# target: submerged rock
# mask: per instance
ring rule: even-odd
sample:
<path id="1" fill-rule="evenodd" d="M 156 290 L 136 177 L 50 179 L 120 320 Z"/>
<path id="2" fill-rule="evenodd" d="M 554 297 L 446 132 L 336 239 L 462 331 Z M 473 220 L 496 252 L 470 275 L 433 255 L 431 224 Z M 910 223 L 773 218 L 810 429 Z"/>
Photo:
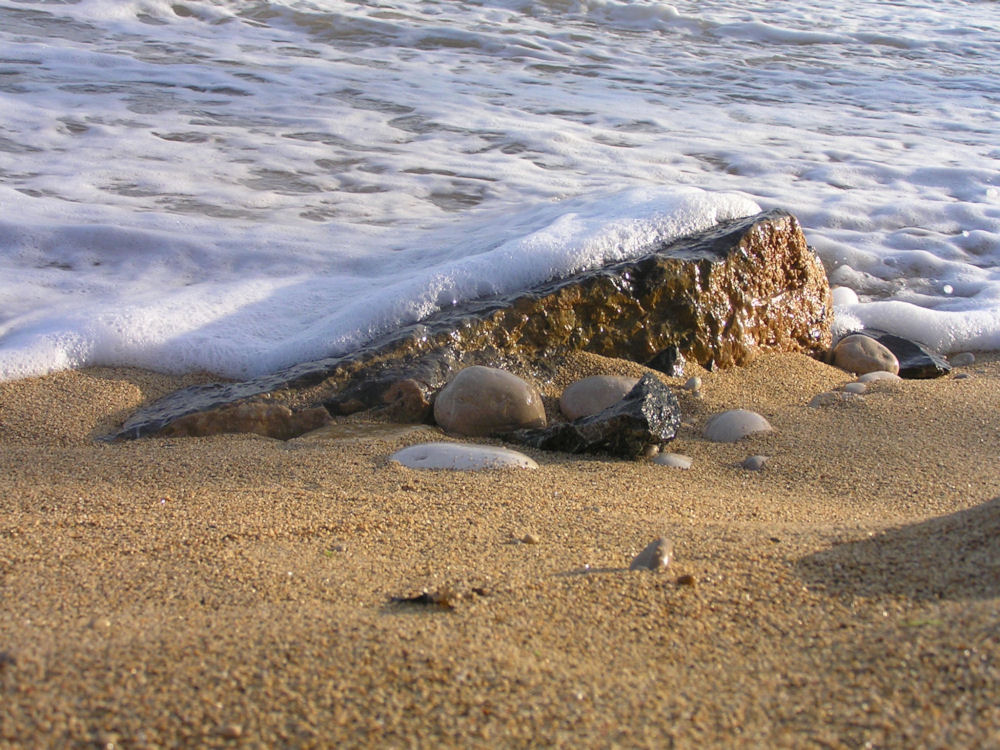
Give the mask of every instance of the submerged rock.
<path id="1" fill-rule="evenodd" d="M 628 394 L 638 382 L 638 378 L 599 375 L 585 378 L 574 382 L 564 390 L 559 400 L 560 409 L 567 418 L 571 420 L 596 414 L 615 403 Z"/>
<path id="2" fill-rule="evenodd" d="M 797 220 L 787 212 L 773 211 L 717 225 L 713 229 L 652 248 L 648 255 L 545 283 L 523 292 L 464 303 L 387 334 L 352 352 L 302 364 L 240 383 L 219 383 L 185 388 L 137 411 L 125 424 L 117 437 L 126 438 L 151 434 L 179 417 L 270 393 L 272 398 L 324 406 L 334 415 L 372 409 L 398 420 L 422 421 L 428 417 L 434 393 L 459 369 L 476 364 L 543 372 L 554 359 L 577 350 L 674 369 L 684 357 L 708 368 L 744 364 L 763 351 L 802 351 L 815 354 L 828 350 L 833 315 L 829 285 L 820 260 L 807 245 Z"/>
<path id="3" fill-rule="evenodd" d="M 331 421 L 329 413 L 323 408 L 311 408 L 296 412 L 283 405 L 269 402 L 248 402 L 242 404 L 194 413 L 175 420 L 162 429 L 156 434 L 166 437 L 193 437 L 232 433 L 250 433 L 282 440 L 289 440 L 326 425 Z"/>
<path id="4" fill-rule="evenodd" d="M 507 439 L 540 449 L 573 453 L 603 453 L 630 458 L 642 457 L 651 446 L 658 447 L 674 438 L 681 421 L 680 406 L 670 389 L 652 374 L 646 374 L 625 397 L 597 414 L 537 430 L 519 430 L 505 435 Z"/>
<path id="5" fill-rule="evenodd" d="M 470 436 L 484 436 L 512 431 L 520 428 L 543 427 L 547 423 L 544 406 L 538 390 L 518 376 L 499 369 L 473 365 L 458 372 L 435 398 L 433 410 L 435 420 L 439 426 L 449 432 Z"/>

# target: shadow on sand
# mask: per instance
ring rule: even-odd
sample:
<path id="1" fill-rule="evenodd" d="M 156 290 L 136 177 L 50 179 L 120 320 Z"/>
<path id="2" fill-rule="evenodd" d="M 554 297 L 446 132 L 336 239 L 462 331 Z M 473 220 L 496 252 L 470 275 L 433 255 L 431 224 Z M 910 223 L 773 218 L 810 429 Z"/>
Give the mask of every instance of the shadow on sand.
<path id="1" fill-rule="evenodd" d="M 809 555 L 798 562 L 799 572 L 809 585 L 824 588 L 829 592 L 866 596 L 890 595 L 903 596 L 916 600 L 958 600 L 1000 597 L 1000 496 L 974 508 L 889 530 L 868 539 L 846 543 Z"/>

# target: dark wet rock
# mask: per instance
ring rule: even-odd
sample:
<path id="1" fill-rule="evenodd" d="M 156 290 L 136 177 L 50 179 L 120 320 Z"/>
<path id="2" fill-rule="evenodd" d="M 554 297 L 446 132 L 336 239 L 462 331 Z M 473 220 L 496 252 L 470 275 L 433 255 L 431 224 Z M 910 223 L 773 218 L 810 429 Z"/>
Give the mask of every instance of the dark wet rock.
<path id="1" fill-rule="evenodd" d="M 673 345 L 660 352 L 644 364 L 648 367 L 663 373 L 671 377 L 683 377 L 686 361 L 678 346 Z"/>
<path id="2" fill-rule="evenodd" d="M 166 437 L 193 437 L 232 433 L 249 433 L 284 440 L 290 439 L 327 425 L 331 420 L 329 413 L 321 407 L 305 409 L 295 413 L 284 405 L 266 402 L 247 402 L 241 404 L 190 414 L 175 420 L 162 429 L 156 434 Z"/>
<path id="3" fill-rule="evenodd" d="M 898 376 L 905 379 L 928 379 L 940 377 L 949 373 L 952 368 L 945 358 L 928 347 L 918 342 L 885 332 L 872 329 L 857 332 L 875 340 L 891 352 L 896 358 L 899 364 Z"/>
<path id="4" fill-rule="evenodd" d="M 595 415 L 564 423 L 555 424 L 545 429 L 520 430 L 504 435 L 506 439 L 539 449 L 572 453 L 603 453 L 630 458 L 642 457 L 649 447 L 663 445 L 674 438 L 681 422 L 680 408 L 675 397 L 668 387 L 652 374 L 646 374 L 624 398 Z"/>
<path id="5" fill-rule="evenodd" d="M 525 372 L 538 372 L 574 350 L 669 368 L 672 351 L 707 368 L 741 365 L 763 351 L 802 351 L 816 355 L 829 349 L 833 314 L 829 286 L 820 260 L 807 245 L 797 220 L 785 211 L 773 211 L 718 225 L 713 229 L 652 248 L 646 256 L 549 282 L 523 292 L 468 302 L 387 334 L 353 352 L 295 366 L 244 382 L 202 385 L 183 389 L 139 410 L 125 424 L 117 437 L 126 438 L 152 434 L 179 417 L 268 394 L 273 400 L 324 406 L 334 415 L 373 409 L 391 420 L 427 420 L 435 393 L 457 369 L 478 364 Z"/>

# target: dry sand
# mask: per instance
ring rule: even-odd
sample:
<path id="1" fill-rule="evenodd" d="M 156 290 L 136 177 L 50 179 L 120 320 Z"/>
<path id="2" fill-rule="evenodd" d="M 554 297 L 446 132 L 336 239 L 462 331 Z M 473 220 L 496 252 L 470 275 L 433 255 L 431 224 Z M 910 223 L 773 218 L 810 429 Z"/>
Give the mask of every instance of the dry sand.
<path id="1" fill-rule="evenodd" d="M 179 380 L 134 370 L 91 370 L 0 384 L 0 745 L 15 747 L 469 747 L 565 745 L 580 747 L 1000 747 L 1000 361 L 987 356 L 966 370 L 972 377 L 879 384 L 863 397 L 821 409 L 806 406 L 814 394 L 849 382 L 848 375 L 801 356 L 770 356 L 740 370 L 704 374 L 704 399 L 680 393 L 687 423 L 671 448 L 695 458 L 692 469 L 529 451 L 539 470 L 469 473 L 412 471 L 385 460 L 398 447 L 442 436 L 432 430 L 344 430 L 347 439 L 305 437 L 285 443 L 253 436 L 95 443 L 142 402 L 179 386 Z M 751 408 L 767 416 L 776 431 L 725 446 L 700 439 L 700 428 L 715 410 Z M 675 541 L 675 563 L 665 572 L 627 571 L 631 556 L 664 532 Z M 581 357 L 560 376 L 642 371 L 627 363 Z M 453 609 L 392 602 L 425 590 L 442 594 Z M 750 453 L 772 457 L 761 473 L 736 467 Z M 529 532 L 539 543 L 514 543 Z"/>

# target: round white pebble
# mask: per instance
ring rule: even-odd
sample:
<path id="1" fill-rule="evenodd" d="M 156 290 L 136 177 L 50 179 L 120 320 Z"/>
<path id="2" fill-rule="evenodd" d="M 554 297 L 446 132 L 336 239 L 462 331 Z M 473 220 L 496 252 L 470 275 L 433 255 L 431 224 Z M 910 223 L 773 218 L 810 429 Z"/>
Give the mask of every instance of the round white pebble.
<path id="1" fill-rule="evenodd" d="M 398 451 L 390 456 L 391 460 L 413 469 L 485 470 L 490 469 L 513 468 L 536 469 L 538 464 L 529 457 L 521 453 L 507 449 L 487 446 L 457 443 L 436 442 L 415 445 Z"/>
<path id="2" fill-rule="evenodd" d="M 660 465 L 682 469 L 689 469 L 693 461 L 691 457 L 685 455 L 674 453 L 661 453 L 652 459 L 652 462 Z"/>
<path id="3" fill-rule="evenodd" d="M 851 382 L 842 387 L 844 392 L 855 394 L 862 394 L 866 392 L 868 386 L 863 382 Z"/>
<path id="4" fill-rule="evenodd" d="M 763 416 L 751 411 L 740 409 L 734 409 L 717 414 L 708 421 L 703 433 L 705 438 L 714 442 L 734 442 L 756 432 L 772 431 L 772 427 Z"/>

